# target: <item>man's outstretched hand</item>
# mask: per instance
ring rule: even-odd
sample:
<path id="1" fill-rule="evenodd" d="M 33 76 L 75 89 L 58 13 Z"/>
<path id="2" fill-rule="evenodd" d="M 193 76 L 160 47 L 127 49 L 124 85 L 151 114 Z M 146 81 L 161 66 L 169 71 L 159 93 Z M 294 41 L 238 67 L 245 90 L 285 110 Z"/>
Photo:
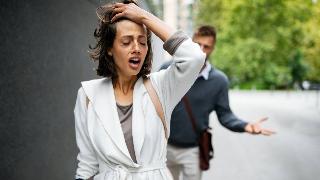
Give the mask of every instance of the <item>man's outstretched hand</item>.
<path id="1" fill-rule="evenodd" d="M 248 123 L 245 127 L 245 132 L 252 134 L 260 134 L 264 135 L 269 136 L 276 133 L 275 132 L 275 131 L 268 129 L 263 128 L 262 129 L 261 124 L 269 118 L 265 117 L 263 118 L 262 118 L 256 122 L 250 123 Z"/>

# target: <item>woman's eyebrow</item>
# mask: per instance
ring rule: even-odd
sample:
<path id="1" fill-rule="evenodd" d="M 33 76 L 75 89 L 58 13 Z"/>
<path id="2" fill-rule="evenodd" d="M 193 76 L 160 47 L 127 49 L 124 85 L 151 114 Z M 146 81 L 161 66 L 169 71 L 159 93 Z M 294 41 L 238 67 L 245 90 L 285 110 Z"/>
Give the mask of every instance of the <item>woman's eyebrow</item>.
<path id="1" fill-rule="evenodd" d="M 141 35 L 137 38 L 139 39 L 143 39 L 143 40 L 147 39 L 147 37 L 143 35 Z"/>
<path id="2" fill-rule="evenodd" d="M 142 34 L 142 35 L 137 36 L 140 37 L 145 37 L 146 39 L 147 35 L 146 34 Z"/>
<path id="3" fill-rule="evenodd" d="M 123 40 L 130 39 L 134 39 L 134 36 L 132 35 L 123 35 L 125 36 L 121 36 L 120 39 L 122 40 L 125 39 Z M 143 39 L 147 39 L 148 38 L 144 35 L 139 35 L 138 37 L 139 41 L 141 39 L 145 40 Z"/>
<path id="4" fill-rule="evenodd" d="M 123 40 L 132 40 L 133 38 L 133 37 L 129 35 L 124 35 L 126 36 L 122 36 L 118 39 Z"/>

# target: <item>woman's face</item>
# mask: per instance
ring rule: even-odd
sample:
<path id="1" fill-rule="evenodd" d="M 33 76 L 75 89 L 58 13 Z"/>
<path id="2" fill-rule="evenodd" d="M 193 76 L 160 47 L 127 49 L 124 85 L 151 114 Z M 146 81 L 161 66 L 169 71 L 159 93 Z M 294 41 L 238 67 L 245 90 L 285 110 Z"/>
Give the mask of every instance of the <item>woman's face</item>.
<path id="1" fill-rule="evenodd" d="M 109 55 L 112 55 L 116 66 L 118 77 L 127 77 L 136 76 L 140 71 L 144 62 L 148 50 L 147 39 L 147 31 L 143 26 L 129 20 L 122 20 L 116 23 L 116 36 L 114 41 L 113 46 L 108 52 Z"/>

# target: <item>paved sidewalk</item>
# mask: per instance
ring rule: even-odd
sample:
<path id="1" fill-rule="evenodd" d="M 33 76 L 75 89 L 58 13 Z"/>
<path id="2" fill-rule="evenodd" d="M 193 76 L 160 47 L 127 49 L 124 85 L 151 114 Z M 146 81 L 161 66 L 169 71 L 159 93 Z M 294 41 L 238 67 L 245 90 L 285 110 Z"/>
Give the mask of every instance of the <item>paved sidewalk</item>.
<path id="1" fill-rule="evenodd" d="M 271 127 L 279 133 L 271 137 L 255 136 L 230 132 L 221 126 L 218 122 L 214 113 L 211 116 L 211 123 L 213 124 L 215 153 L 215 158 L 211 163 L 211 169 L 204 173 L 203 180 L 313 180 L 320 177 L 320 111 L 319 96 L 314 92 L 274 92 L 266 91 L 262 92 L 242 91 L 231 91 L 230 96 L 231 105 L 233 110 L 239 117 L 249 121 L 253 121 L 265 116 L 269 116 L 269 121 L 265 122 L 265 127 Z"/>

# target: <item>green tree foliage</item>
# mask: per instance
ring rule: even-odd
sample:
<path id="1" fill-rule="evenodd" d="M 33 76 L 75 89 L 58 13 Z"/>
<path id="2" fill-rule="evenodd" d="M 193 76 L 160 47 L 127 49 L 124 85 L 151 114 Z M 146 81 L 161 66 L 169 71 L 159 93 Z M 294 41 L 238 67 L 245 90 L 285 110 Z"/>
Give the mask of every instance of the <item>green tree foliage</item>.
<path id="1" fill-rule="evenodd" d="M 303 50 L 305 62 L 308 65 L 307 74 L 306 76 L 308 80 L 320 83 L 320 1 L 318 1 L 318 3 L 313 6 L 311 10 L 313 14 L 309 21 L 304 25 L 304 29 L 306 36 L 303 43 L 304 43 Z"/>
<path id="2" fill-rule="evenodd" d="M 235 1 L 231 0 L 200 0 L 197 16 L 197 25 L 208 24 L 215 26 L 218 30 L 218 38 L 215 52 L 211 59 L 213 64 L 227 73 L 231 81 L 232 86 L 236 86 L 243 88 L 274 89 L 273 88 L 281 89 L 292 87 L 294 83 L 299 83 L 307 77 L 311 80 L 316 81 L 320 80 L 319 72 L 320 66 L 319 59 L 320 37 L 319 24 L 319 11 L 318 4 L 313 4 L 312 1 L 300 0 L 239 0 Z M 313 38 L 315 33 L 317 39 Z M 305 68 L 308 64 L 308 69 Z"/>

